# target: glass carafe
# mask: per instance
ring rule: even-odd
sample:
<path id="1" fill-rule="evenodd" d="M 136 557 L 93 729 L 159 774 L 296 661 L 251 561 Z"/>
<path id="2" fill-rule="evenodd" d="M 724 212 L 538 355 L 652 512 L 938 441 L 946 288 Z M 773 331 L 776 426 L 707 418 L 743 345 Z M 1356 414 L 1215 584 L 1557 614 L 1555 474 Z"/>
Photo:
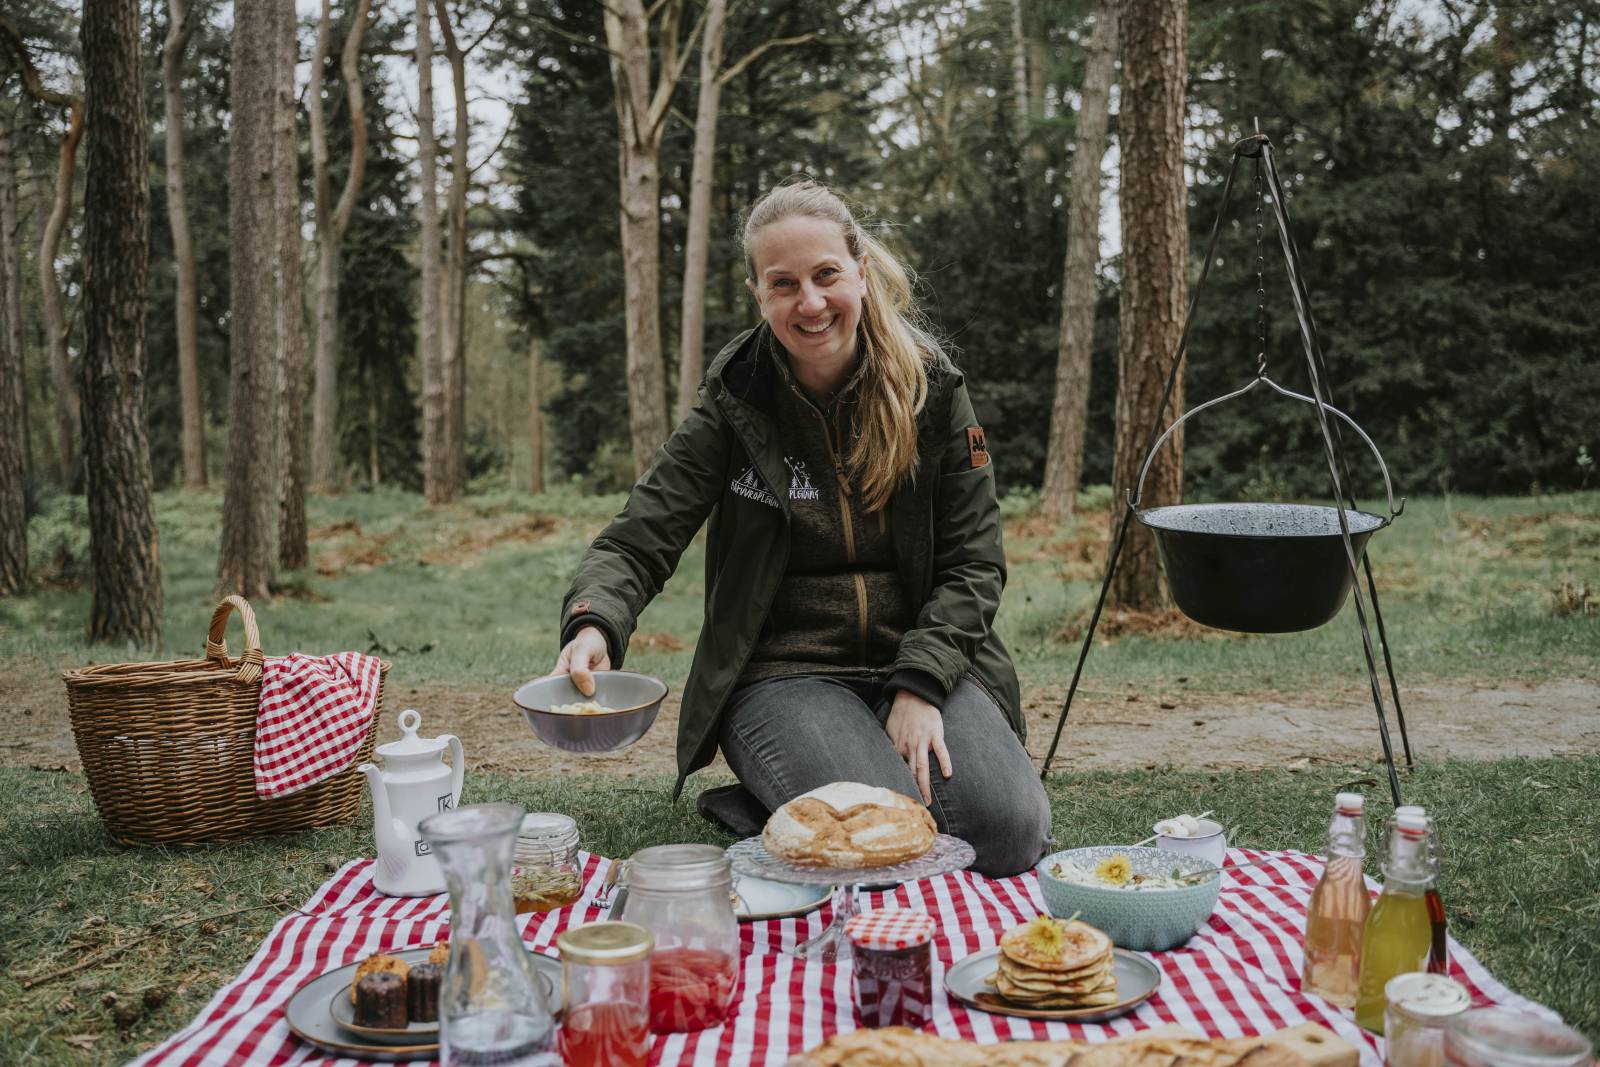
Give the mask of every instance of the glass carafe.
<path id="1" fill-rule="evenodd" d="M 443 869 L 451 903 L 450 952 L 440 995 L 440 1058 L 444 1067 L 553 1067 L 559 1064 L 553 1018 L 539 988 L 537 974 L 519 934 L 510 882 L 513 846 L 525 810 L 516 805 L 490 804 L 463 807 L 428 816 L 417 827 Z"/>
<path id="2" fill-rule="evenodd" d="M 716 846 L 680 844 L 649 847 L 636 852 L 627 862 L 623 876 L 627 895 L 618 917 L 651 931 L 655 942 L 650 975 L 650 1027 L 655 1033 L 692 1032 L 721 1024 L 734 1000 L 739 972 L 740 938 L 732 903 L 732 869 L 726 854 Z"/>

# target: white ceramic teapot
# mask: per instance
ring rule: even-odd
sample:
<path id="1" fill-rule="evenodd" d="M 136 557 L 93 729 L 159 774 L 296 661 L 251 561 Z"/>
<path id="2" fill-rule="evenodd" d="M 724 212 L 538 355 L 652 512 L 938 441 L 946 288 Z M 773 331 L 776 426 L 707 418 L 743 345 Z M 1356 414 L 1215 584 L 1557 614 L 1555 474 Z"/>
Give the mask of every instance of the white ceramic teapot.
<path id="1" fill-rule="evenodd" d="M 380 893 L 393 896 L 423 896 L 445 892 L 446 886 L 442 870 L 417 828 L 420 819 L 458 806 L 463 781 L 464 759 L 462 744 L 454 734 L 425 739 L 416 736 L 421 717 L 414 708 L 401 711 L 397 721 L 403 733 L 402 739 L 378 746 L 376 752 L 385 760 L 383 769 L 370 762 L 356 768 L 367 777 L 374 813 L 374 835 L 378 854 L 374 872 L 374 884 Z M 442 755 L 448 746 L 453 758 L 449 767 L 443 762 Z"/>

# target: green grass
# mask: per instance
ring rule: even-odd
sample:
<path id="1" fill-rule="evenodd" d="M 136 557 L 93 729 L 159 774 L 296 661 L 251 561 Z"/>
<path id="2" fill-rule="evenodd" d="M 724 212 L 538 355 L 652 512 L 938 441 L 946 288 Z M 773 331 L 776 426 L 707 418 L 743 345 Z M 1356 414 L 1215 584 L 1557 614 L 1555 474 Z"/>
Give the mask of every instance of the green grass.
<path id="1" fill-rule="evenodd" d="M 559 603 L 585 547 L 623 499 L 562 493 L 534 496 L 507 491 L 475 495 L 455 505 L 429 510 L 415 494 L 385 491 L 308 500 L 313 566 L 281 577 L 282 595 L 255 605 L 267 651 L 367 649 L 376 643 L 407 682 L 471 683 L 507 689 L 553 663 Z M 1419 498 L 1369 545 L 1400 681 L 1593 678 L 1600 669 L 1600 491 L 1525 498 Z M 1101 683 L 1162 683 L 1184 675 L 1192 691 L 1363 686 L 1364 669 L 1354 611 L 1349 606 L 1332 624 L 1303 634 L 1256 636 L 1217 633 L 1200 640 L 1131 635 L 1095 648 L 1085 676 Z M 1080 640 L 1062 633 L 1065 620 L 1087 616 L 1104 562 L 1105 512 L 1092 510 L 1067 530 L 1040 530 L 1020 498 L 1006 502 L 1011 580 L 995 625 L 1013 649 L 1026 685 L 1066 683 Z M 173 491 L 156 498 L 166 594 L 163 656 L 197 655 L 213 608 L 220 496 Z M 85 643 L 82 636 L 90 602 L 86 584 L 57 584 L 0 602 L 0 658 L 33 657 L 52 670 L 85 662 L 154 657 L 159 654 Z M 703 542 L 686 550 L 677 574 L 640 620 L 639 632 L 669 635 L 683 644 L 681 651 L 634 649 L 629 664 L 682 687 L 698 631 L 703 593 Z M 63 553 L 83 572 L 84 534 L 68 512 L 75 502 L 58 497 L 52 512 L 35 520 L 30 530 L 35 572 L 48 573 Z M 1588 611 L 1558 615 L 1554 590 L 1565 584 L 1588 594 Z M 532 539 L 516 532 L 530 521 L 546 523 Z M 242 637 L 235 623 L 228 638 L 235 649 Z"/>
<path id="2" fill-rule="evenodd" d="M 0 878 L 0 1063 L 120 1063 L 181 1027 L 246 961 L 279 915 L 300 903 L 344 861 L 371 853 L 366 807 L 355 826 L 232 845 L 186 849 L 127 849 L 106 839 L 81 779 L 64 773 L 0 770 L 0 838 L 8 842 Z M 1508 760 L 1491 764 L 1437 763 L 1415 772 L 1407 785 L 1407 798 L 1427 805 L 1445 826 L 1446 860 L 1441 884 L 1454 934 L 1512 989 L 1549 1005 L 1593 1038 L 1600 1038 L 1600 837 L 1600 757 Z M 1214 809 L 1223 815 L 1237 846 L 1320 850 L 1331 795 L 1363 772 L 1337 768 L 1214 774 L 1170 770 L 1055 775 L 1049 787 L 1061 847 L 1125 840 L 1172 811 Z M 731 841 L 695 816 L 689 803 L 672 804 L 667 779 L 627 783 L 590 779 L 517 779 L 482 775 L 469 779 L 467 800 L 512 800 L 534 809 L 567 811 L 578 819 L 585 848 L 617 857 L 654 842 Z M 126 954 L 28 991 L 19 983 L 98 956 L 166 921 L 213 916 L 259 905 L 268 905 L 151 937 Z"/>

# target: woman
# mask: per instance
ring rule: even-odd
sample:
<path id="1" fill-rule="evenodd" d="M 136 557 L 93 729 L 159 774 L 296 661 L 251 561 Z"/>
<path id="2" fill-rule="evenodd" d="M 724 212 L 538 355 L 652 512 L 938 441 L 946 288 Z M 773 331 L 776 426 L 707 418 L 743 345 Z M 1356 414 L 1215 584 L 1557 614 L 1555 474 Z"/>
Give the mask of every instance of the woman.
<path id="1" fill-rule="evenodd" d="M 1028 868 L 1044 852 L 1051 828 L 1047 799 L 1022 742 L 1021 694 L 1009 656 L 991 626 L 1005 579 L 1000 523 L 988 453 L 961 376 L 915 315 L 907 272 L 827 187 L 808 180 L 774 189 L 753 207 L 742 233 L 750 288 L 764 324 L 729 343 L 710 366 L 695 405 L 583 558 L 564 604 L 558 673 L 571 672 L 580 689 L 592 691 L 591 671 L 619 667 L 638 615 L 672 574 L 682 551 L 709 516 L 705 620 L 683 698 L 677 746 L 679 783 L 721 751 L 742 784 L 701 794 L 700 812 L 739 835 L 758 833 L 771 810 L 803 792 L 837 779 L 877 784 L 923 800 L 942 830 L 972 842 L 979 872 L 1002 877 Z"/>

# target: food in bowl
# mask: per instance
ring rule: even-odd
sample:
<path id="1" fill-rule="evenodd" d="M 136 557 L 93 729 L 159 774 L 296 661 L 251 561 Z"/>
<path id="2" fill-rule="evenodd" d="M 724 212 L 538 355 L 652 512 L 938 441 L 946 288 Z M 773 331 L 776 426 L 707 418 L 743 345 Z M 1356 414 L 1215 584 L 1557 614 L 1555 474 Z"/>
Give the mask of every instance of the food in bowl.
<path id="1" fill-rule="evenodd" d="M 586 715 L 605 714 L 617 710 L 606 706 L 593 699 L 584 701 L 568 703 L 554 705 L 548 709 L 553 714 L 576 715 Z"/>
<path id="2" fill-rule="evenodd" d="M 1205 875 L 1185 875 L 1181 868 L 1174 867 L 1170 873 L 1147 873 L 1135 871 L 1128 856 L 1119 852 L 1100 860 L 1091 867 L 1087 863 L 1075 861 L 1061 861 L 1053 864 L 1049 870 L 1056 878 L 1072 884 L 1130 891 L 1185 888 L 1200 881 Z"/>
<path id="3" fill-rule="evenodd" d="M 788 801 L 769 817 L 761 838 L 769 854 L 804 867 L 867 868 L 888 866 L 920 858 L 931 849 L 938 831 L 930 812 L 916 801 L 889 789 L 852 782 L 832 782 Z"/>
<path id="4" fill-rule="evenodd" d="M 1177 854 L 1154 848 L 1112 845 L 1070 849 L 1046 856 L 1037 867 L 1041 892 L 1050 914 L 1064 918 L 1075 916 L 1105 932 L 1118 947 L 1142 951 L 1164 951 L 1188 941 L 1215 910 L 1222 883 L 1210 864 L 1197 857 Z M 1106 884 L 1094 874 L 1104 861 L 1118 861 L 1119 857 L 1127 862 L 1127 880 L 1123 885 Z"/>

